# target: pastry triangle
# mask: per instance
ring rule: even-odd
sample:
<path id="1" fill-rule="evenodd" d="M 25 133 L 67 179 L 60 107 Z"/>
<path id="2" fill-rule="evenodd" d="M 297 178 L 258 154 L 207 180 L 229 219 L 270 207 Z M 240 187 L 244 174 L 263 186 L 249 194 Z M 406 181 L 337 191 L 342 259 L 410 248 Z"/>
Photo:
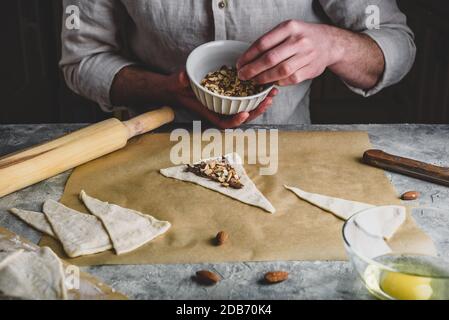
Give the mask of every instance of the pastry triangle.
<path id="1" fill-rule="evenodd" d="M 296 194 L 300 198 L 324 210 L 329 212 L 342 219 L 347 220 L 355 214 L 363 210 L 370 209 L 379 210 L 379 214 L 366 215 L 357 217 L 356 223 L 360 229 L 361 227 L 367 235 L 388 239 L 390 239 L 404 222 L 406 218 L 406 208 L 401 206 L 381 206 L 377 207 L 369 204 L 332 197 L 319 194 L 310 193 L 297 188 L 285 186 L 284 187 Z"/>
<path id="2" fill-rule="evenodd" d="M 40 212 L 37 212 L 13 208 L 9 210 L 9 211 L 16 216 L 34 228 L 50 236 L 55 237 L 55 235 L 50 224 L 44 214 Z"/>
<path id="3" fill-rule="evenodd" d="M 272 205 L 257 188 L 253 181 L 248 176 L 242 164 L 242 161 L 240 157 L 237 153 L 233 153 L 224 156 L 233 167 L 238 174 L 243 185 L 243 188 L 239 189 L 227 188 L 214 181 L 208 179 L 186 171 L 186 166 L 182 165 L 159 170 L 161 171 L 159 172 L 166 177 L 172 178 L 183 181 L 191 182 L 220 193 L 244 203 L 261 208 L 270 213 L 275 213 L 275 209 Z M 213 158 L 202 161 L 208 161 L 220 158 Z"/>
<path id="4" fill-rule="evenodd" d="M 62 244 L 67 255 L 72 258 L 80 256 L 98 253 L 111 249 L 112 245 L 108 235 L 100 220 L 94 216 L 76 211 L 65 206 L 53 200 L 47 200 L 44 204 L 43 210 L 55 234 Z"/>
<path id="5" fill-rule="evenodd" d="M 82 190 L 80 196 L 81 199 L 92 214 L 98 217 L 103 223 L 112 241 L 115 250 L 118 255 L 130 252 L 147 243 L 168 230 L 171 226 L 170 222 L 160 221 L 151 216 L 146 215 L 136 211 L 98 200 L 89 196 Z"/>
<path id="6" fill-rule="evenodd" d="M 302 190 L 298 188 L 293 187 L 285 186 L 285 188 L 293 192 L 300 198 L 320 208 L 333 214 L 339 218 L 345 220 L 349 219 L 351 216 L 360 211 L 375 207 L 375 206 L 369 204 L 332 197 L 319 194 L 311 193 Z"/>

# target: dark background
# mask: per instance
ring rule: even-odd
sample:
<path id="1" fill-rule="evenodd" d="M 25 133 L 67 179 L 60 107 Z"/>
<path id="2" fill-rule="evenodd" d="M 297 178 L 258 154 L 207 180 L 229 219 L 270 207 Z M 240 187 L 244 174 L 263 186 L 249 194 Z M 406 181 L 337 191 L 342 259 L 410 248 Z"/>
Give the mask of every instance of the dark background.
<path id="1" fill-rule="evenodd" d="M 0 20 L 3 37 L 0 63 L 1 69 L 1 89 L 0 123 L 95 122 L 111 115 L 102 112 L 95 104 L 75 95 L 66 87 L 57 65 L 60 53 L 61 0 L 3 0 L 0 4 Z M 364 98 L 352 93 L 332 74 L 326 73 L 314 82 L 312 92 L 312 122 L 318 123 L 449 123 L 449 18 L 448 0 L 398 0 L 399 5 L 408 17 L 409 24 L 415 33 L 418 50 L 416 62 L 410 74 L 399 84 L 387 89 L 372 98 Z"/>

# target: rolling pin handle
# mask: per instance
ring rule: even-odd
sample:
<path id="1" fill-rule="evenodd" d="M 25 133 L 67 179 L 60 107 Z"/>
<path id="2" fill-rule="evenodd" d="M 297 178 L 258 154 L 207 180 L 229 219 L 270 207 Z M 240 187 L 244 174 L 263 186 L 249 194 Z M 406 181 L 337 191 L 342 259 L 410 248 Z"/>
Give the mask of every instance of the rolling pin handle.
<path id="1" fill-rule="evenodd" d="M 174 112 L 171 107 L 166 106 L 159 109 L 145 113 L 122 123 L 128 128 L 128 139 L 146 133 L 163 125 L 172 122 L 174 119 Z"/>

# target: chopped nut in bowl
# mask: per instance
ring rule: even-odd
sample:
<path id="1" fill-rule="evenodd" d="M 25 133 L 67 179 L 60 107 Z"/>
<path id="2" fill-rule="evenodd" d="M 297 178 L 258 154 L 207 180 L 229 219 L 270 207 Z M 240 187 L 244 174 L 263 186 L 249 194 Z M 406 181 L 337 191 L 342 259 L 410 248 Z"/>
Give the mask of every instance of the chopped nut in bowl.
<path id="1" fill-rule="evenodd" d="M 237 72 L 236 68 L 232 68 L 227 66 L 223 66 L 217 71 L 208 73 L 205 77 L 201 82 L 201 85 L 210 91 L 217 94 L 233 97 L 247 97 L 261 92 L 264 90 L 264 86 L 258 85 L 252 80 L 243 81 L 238 78 Z"/>
<path id="2" fill-rule="evenodd" d="M 255 109 L 267 96 L 274 86 L 270 85 L 262 86 L 258 85 L 252 81 L 242 81 L 238 78 L 236 69 L 234 67 L 238 58 L 248 49 L 249 44 L 244 42 L 229 40 L 215 41 L 204 44 L 192 51 L 187 60 L 186 68 L 191 84 L 192 89 L 200 102 L 209 109 L 217 113 L 225 115 L 231 115 L 246 111 L 249 112 Z"/>

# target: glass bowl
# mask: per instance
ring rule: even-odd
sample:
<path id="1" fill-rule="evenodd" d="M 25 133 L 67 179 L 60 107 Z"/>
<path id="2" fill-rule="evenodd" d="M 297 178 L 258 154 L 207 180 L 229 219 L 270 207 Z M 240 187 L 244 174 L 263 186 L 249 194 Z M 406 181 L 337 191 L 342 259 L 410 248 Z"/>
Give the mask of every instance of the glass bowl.
<path id="1" fill-rule="evenodd" d="M 357 221 L 372 221 L 372 217 L 381 218 L 392 206 L 386 206 L 367 209 L 356 214 L 346 221 L 343 227 L 343 238 L 346 251 L 355 270 L 369 292 L 379 299 L 386 300 L 444 300 L 449 299 L 449 261 L 441 257 L 394 252 L 388 245 L 388 241 L 384 240 L 382 236 L 376 236 L 366 231 Z"/>

